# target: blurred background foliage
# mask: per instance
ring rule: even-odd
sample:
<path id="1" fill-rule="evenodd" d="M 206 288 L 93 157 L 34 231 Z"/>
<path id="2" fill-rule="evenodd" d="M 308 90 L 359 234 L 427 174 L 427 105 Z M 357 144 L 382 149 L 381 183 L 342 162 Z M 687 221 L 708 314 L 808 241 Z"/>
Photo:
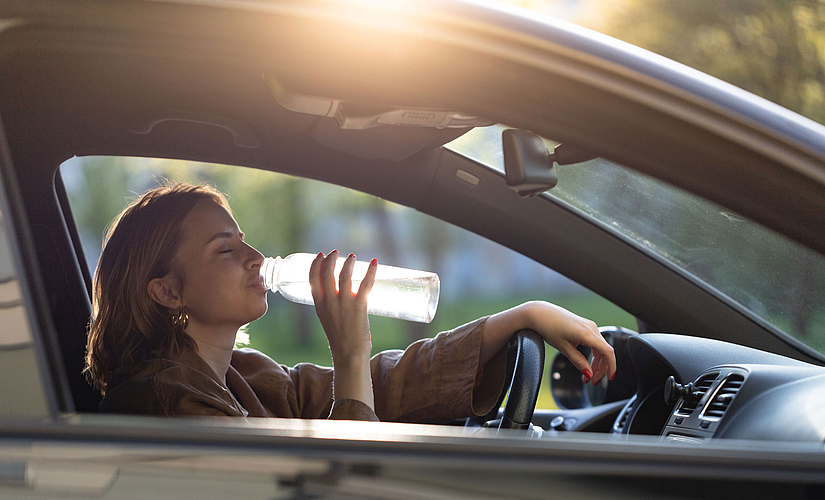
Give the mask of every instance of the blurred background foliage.
<path id="1" fill-rule="evenodd" d="M 228 194 L 238 222 L 252 245 L 268 256 L 339 249 L 343 253 L 353 252 L 365 260 L 376 256 L 381 263 L 437 271 L 442 278 L 442 298 L 434 322 L 428 326 L 382 318 L 371 318 L 375 351 L 404 347 L 413 341 L 531 299 L 550 300 L 603 325 L 617 325 L 635 329 L 635 321 L 629 314 L 555 273 L 500 246 L 416 212 L 366 195 L 313 181 L 249 169 L 241 169 L 171 160 L 96 157 L 71 159 L 61 167 L 90 269 L 94 269 L 106 226 L 129 200 L 165 179 L 209 183 Z M 713 75 L 820 122 L 825 122 L 825 29 L 825 0 L 504 0 L 512 4 L 566 19 L 653 51 Z M 250 345 L 289 365 L 304 361 L 326 364 L 331 362 L 325 338 L 311 307 L 296 305 L 270 293 L 270 312 L 249 326 Z M 545 385 L 539 407 L 554 407 Z"/>
<path id="2" fill-rule="evenodd" d="M 825 7 L 824 0 L 502 0 L 505 2 L 566 19 L 662 55 L 733 84 L 821 123 L 825 123 Z"/>

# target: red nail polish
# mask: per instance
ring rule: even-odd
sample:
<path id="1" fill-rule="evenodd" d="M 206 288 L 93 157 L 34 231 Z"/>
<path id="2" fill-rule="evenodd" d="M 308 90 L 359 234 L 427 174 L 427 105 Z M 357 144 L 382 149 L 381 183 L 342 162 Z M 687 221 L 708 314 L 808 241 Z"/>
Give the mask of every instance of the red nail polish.
<path id="1" fill-rule="evenodd" d="M 587 379 L 591 379 L 592 377 L 591 371 L 586 369 L 583 373 L 584 375 Z"/>
<path id="2" fill-rule="evenodd" d="M 354 253 L 350 253 L 348 256 L 348 258 L 352 258 L 356 256 L 355 255 Z"/>
<path id="3" fill-rule="evenodd" d="M 610 378 L 609 380 L 612 381 L 613 381 L 613 380 L 615 377 L 615 372 Z"/>
<path id="4" fill-rule="evenodd" d="M 335 249 L 331 251 L 330 254 L 331 255 L 339 252 L 337 251 L 339 250 Z"/>
<path id="5" fill-rule="evenodd" d="M 316 257 L 316 258 L 321 257 L 325 256 L 324 255 L 323 252 L 319 252 L 317 256 Z"/>
<path id="6" fill-rule="evenodd" d="M 377 266 L 378 264 L 377 258 L 373 258 L 370 262 L 370 265 L 373 266 Z"/>

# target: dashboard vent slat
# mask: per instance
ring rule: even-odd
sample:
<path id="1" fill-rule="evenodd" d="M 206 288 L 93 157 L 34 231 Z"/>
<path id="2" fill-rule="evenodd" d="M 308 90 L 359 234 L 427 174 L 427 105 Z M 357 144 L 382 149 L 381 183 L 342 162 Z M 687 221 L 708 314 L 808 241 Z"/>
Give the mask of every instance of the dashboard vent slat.
<path id="1" fill-rule="evenodd" d="M 731 374 L 722 384 L 714 395 L 713 399 L 707 403 L 704 413 L 705 416 L 712 417 L 721 418 L 740 389 L 744 381 L 744 377 L 739 374 Z"/>
<path id="2" fill-rule="evenodd" d="M 614 427 L 613 428 L 614 432 L 619 433 L 623 432 L 630 414 L 634 406 L 637 396 L 633 395 L 621 411 L 620 415 L 614 423 Z"/>
<path id="3" fill-rule="evenodd" d="M 626 423 L 629 413 L 629 409 L 622 411 L 622 413 L 616 424 L 616 428 L 619 429 L 623 429 Z"/>
<path id="4" fill-rule="evenodd" d="M 701 400 L 716 380 L 719 374 L 717 371 L 700 377 L 693 383 L 693 388 L 691 394 L 688 396 L 683 397 L 682 402 L 677 411 L 677 413 L 685 416 L 691 415 L 696 409 Z"/>

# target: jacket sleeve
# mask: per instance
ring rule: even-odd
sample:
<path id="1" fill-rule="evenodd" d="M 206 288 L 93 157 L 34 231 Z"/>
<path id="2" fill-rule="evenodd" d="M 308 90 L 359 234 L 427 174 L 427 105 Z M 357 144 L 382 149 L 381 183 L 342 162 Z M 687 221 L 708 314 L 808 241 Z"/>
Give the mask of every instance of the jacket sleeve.
<path id="1" fill-rule="evenodd" d="M 483 318 L 449 331 L 440 333 L 436 337 L 415 342 L 405 350 L 385 351 L 373 357 L 371 367 L 377 416 L 383 421 L 426 423 L 442 423 L 453 419 L 486 414 L 492 409 L 503 389 L 506 365 L 506 354 L 500 353 L 483 366 L 479 365 L 482 331 L 487 318 Z"/>
<path id="2" fill-rule="evenodd" d="M 250 416 L 259 416 L 251 408 L 257 399 L 268 416 L 287 418 L 324 418 L 358 420 L 377 420 L 424 423 L 438 423 L 462 417 L 486 414 L 496 402 L 504 384 L 505 358 L 499 355 L 480 368 L 479 363 L 482 330 L 486 319 L 482 319 L 440 334 L 434 338 L 417 341 L 405 350 L 384 351 L 371 358 L 371 369 L 376 408 L 374 415 L 366 404 L 353 400 L 333 401 L 332 386 L 333 372 L 331 368 L 304 363 L 291 368 L 276 363 L 261 353 L 248 349 L 236 350 L 231 363 L 250 389 L 238 399 L 250 412 Z M 233 387 L 233 392 L 239 395 L 244 392 Z"/>

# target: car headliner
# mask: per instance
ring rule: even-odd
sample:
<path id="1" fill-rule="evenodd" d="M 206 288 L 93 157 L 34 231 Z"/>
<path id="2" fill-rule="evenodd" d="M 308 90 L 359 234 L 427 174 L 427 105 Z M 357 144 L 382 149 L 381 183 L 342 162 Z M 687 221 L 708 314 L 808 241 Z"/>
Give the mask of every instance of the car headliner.
<path id="1" fill-rule="evenodd" d="M 385 127 L 358 131 L 329 127 L 331 119 L 289 112 L 275 102 L 262 75 L 271 74 L 300 93 L 384 106 L 442 108 L 469 113 L 588 147 L 601 155 L 712 199 L 790 236 L 820 252 L 825 251 L 825 158 L 820 127 L 747 99 L 723 85 L 655 57 L 559 24 L 546 24 L 494 9 L 470 10 L 464 2 L 438 2 L 425 9 L 403 4 L 379 9 L 374 16 L 357 16 L 350 2 L 191 2 L 35 2 L 7 2 L 0 6 L 0 30 L 0 111 L 38 255 L 38 260 L 57 331 L 77 333 L 60 339 L 65 358 L 82 362 L 88 313 L 89 274 L 67 238 L 76 236 L 59 179 L 55 194 L 54 173 L 60 162 L 74 155 L 112 155 L 165 157 L 257 167 L 348 186 L 434 215 L 511 247 L 585 285 L 640 318 L 657 330 L 723 339 L 822 364 L 822 356 L 790 338 L 697 281 L 559 205 L 540 198 L 524 199 L 504 188 L 503 176 L 439 147 L 459 132 Z M 225 127 L 167 119 L 181 110 L 219 117 L 225 123 L 242 123 L 258 133 L 258 148 L 237 147 Z M 322 128 L 330 141 L 357 142 L 366 151 L 375 148 L 378 159 L 361 159 L 321 145 L 312 137 Z M 399 162 L 380 158 L 388 142 L 399 148 L 415 144 L 418 152 Z M 147 115 L 161 120 L 149 134 L 130 133 L 128 124 Z M 480 178 L 477 187 L 456 180 L 457 168 Z M 82 382 L 79 376 L 71 388 L 76 398 Z M 79 270 L 65 269 L 65 262 L 78 262 Z M 70 374 L 80 370 L 67 360 Z M 85 280 L 86 294 L 77 293 Z"/>
<path id="2" fill-rule="evenodd" d="M 152 2 L 84 2 L 87 9 L 77 9 L 75 3 L 48 2 L 36 20 L 27 21 L 32 9 L 12 3 L 3 17 L 25 19 L 6 28 L 6 38 L 16 43 L 14 58 L 25 58 L 33 74 L 5 73 L 16 76 L 18 108 L 23 106 L 26 87 L 34 91 L 43 120 L 61 133 L 61 125 L 74 133 L 73 145 L 60 144 L 53 133 L 51 152 L 57 157 L 111 148 L 113 140 L 125 141 L 122 125 L 128 114 L 154 106 L 204 109 L 237 117 L 265 132 L 264 146 L 255 152 L 207 152 L 201 143 L 191 151 L 201 157 L 222 157 L 232 162 L 273 168 L 271 153 L 289 145 L 292 151 L 314 120 L 285 117 L 260 84 L 261 71 L 270 71 L 301 93 L 388 106 L 421 106 L 460 110 L 538 132 L 551 138 L 584 144 L 602 155 L 709 197 L 821 251 L 825 250 L 825 182 L 823 128 L 715 81 L 653 55 L 559 23 L 546 23 L 496 9 L 466 8 L 465 2 L 412 3 L 348 2 L 190 2 L 200 6 Z M 222 78 L 215 78 L 214 69 L 198 75 L 198 62 L 224 64 Z M 33 65 L 45 51 L 54 55 L 40 75 Z M 41 151 L 46 141 L 33 141 L 27 133 L 25 143 Z M 195 85 L 181 86 L 180 78 L 190 78 Z M 43 102 L 43 90 L 55 101 Z M 78 116 L 87 126 L 77 130 Z M 731 191 L 727 180 L 741 188 Z"/>

